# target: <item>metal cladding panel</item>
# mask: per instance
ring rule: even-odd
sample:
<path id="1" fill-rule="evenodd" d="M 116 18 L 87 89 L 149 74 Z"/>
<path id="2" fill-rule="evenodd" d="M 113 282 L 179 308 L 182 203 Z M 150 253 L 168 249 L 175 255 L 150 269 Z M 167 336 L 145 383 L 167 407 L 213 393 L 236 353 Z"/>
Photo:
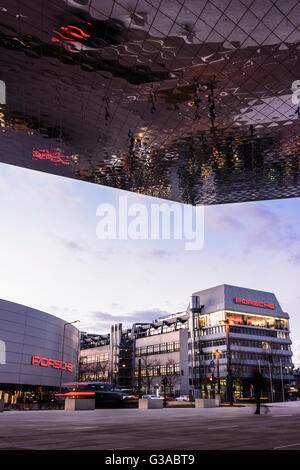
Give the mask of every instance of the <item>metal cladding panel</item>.
<path id="1" fill-rule="evenodd" d="M 289 319 L 289 315 L 283 311 L 276 297 L 273 293 L 236 286 L 233 286 L 225 284 L 193 293 L 193 296 L 200 296 L 200 305 L 204 306 L 201 311 L 202 314 L 210 313 L 221 310 L 232 310 L 260 315 L 272 316 Z M 235 300 L 236 298 L 256 302 L 265 303 L 266 305 L 273 304 L 275 308 L 261 307 L 248 304 L 238 303 Z"/>
<path id="2" fill-rule="evenodd" d="M 205 307 L 200 312 L 204 314 L 206 313 L 210 313 L 221 310 L 225 309 L 224 285 L 220 285 L 215 287 L 200 291 L 196 292 L 191 295 L 200 297 L 200 305 Z"/>
<path id="3" fill-rule="evenodd" d="M 225 305 L 226 309 L 239 311 L 247 313 L 251 313 L 260 315 L 273 316 L 284 318 L 288 319 L 289 317 L 287 313 L 283 311 L 276 297 L 273 293 L 227 285 L 225 285 Z M 245 305 L 241 303 L 236 303 L 235 300 L 237 298 L 252 301 L 258 302 L 262 304 L 266 304 L 266 307 L 260 307 L 249 304 Z M 269 304 L 274 305 L 275 308 L 268 308 L 267 305 L 271 305 Z"/>
<path id="4" fill-rule="evenodd" d="M 0 299 L 0 313 L 4 313 L 2 312 L 5 311 L 12 312 L 12 314 L 20 314 L 20 318 L 24 318 L 24 314 L 27 313 L 27 307 L 23 305 L 12 302 L 2 299 Z"/>
<path id="5" fill-rule="evenodd" d="M 3 301 L 1 301 L 0 304 L 0 321 L 2 320 L 6 321 L 8 317 L 11 323 L 12 322 L 18 323 L 22 325 L 26 325 L 25 324 L 26 317 L 22 314 L 15 312 L 10 311 L 12 310 L 8 310 L 2 309 L 3 303 Z"/>
<path id="6" fill-rule="evenodd" d="M 26 326 L 24 324 L 12 322 L 9 319 L 9 315 L 7 315 L 7 319 L 5 320 L 1 318 L 0 321 L 0 331 L 5 331 L 13 333 L 17 333 L 24 334 Z"/>
<path id="7" fill-rule="evenodd" d="M 72 325 L 68 325 L 65 330 L 64 352 L 62 357 L 64 330 L 65 321 L 47 313 L 0 299 L 0 338 L 1 344 L 5 344 L 5 355 L 1 354 L 0 371 L 0 383 L 26 384 L 59 387 L 62 376 L 62 382 L 76 381 L 78 373 L 79 331 Z M 32 356 L 37 356 L 55 361 L 63 361 L 67 363 L 72 363 L 72 370 L 61 370 L 44 361 L 44 366 L 32 363 Z"/>

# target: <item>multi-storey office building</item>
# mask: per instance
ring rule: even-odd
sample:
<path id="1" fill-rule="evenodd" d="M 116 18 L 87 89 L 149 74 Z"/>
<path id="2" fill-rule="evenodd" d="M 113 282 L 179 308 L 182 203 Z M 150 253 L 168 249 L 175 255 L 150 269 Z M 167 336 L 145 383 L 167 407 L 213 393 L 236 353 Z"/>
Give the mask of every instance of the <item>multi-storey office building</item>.
<path id="1" fill-rule="evenodd" d="M 110 335 L 92 335 L 82 332 L 80 340 L 80 347 L 79 378 L 80 381 L 111 381 L 110 368 L 111 361 L 110 360 Z"/>
<path id="2" fill-rule="evenodd" d="M 191 391 L 196 395 L 207 389 L 215 389 L 215 379 L 219 376 L 218 384 L 223 392 L 231 379 L 234 395 L 245 398 L 251 394 L 251 380 L 254 367 L 258 367 L 269 383 L 268 387 L 274 400 L 276 393 L 282 397 L 283 385 L 293 379 L 293 368 L 288 314 L 284 312 L 274 294 L 250 289 L 227 285 L 221 285 L 216 287 L 197 292 L 192 295 L 189 309 L 189 370 Z"/>
<path id="3" fill-rule="evenodd" d="M 132 388 L 133 346 L 130 329 L 122 330 L 122 324 L 120 323 L 111 326 L 110 334 L 102 335 L 93 335 L 85 333 L 81 333 L 81 349 L 80 358 L 79 381 L 107 381 L 112 383 L 115 387 L 122 388 Z"/>
<path id="4" fill-rule="evenodd" d="M 134 325 L 134 362 L 135 366 L 134 377 L 134 383 L 137 388 L 141 387 L 147 394 L 160 393 L 164 391 L 162 380 L 165 379 L 166 392 L 173 395 L 188 394 L 189 390 L 188 365 L 188 316 L 186 312 L 182 312 L 169 316 L 161 318 L 150 324 L 140 325 Z"/>
<path id="5" fill-rule="evenodd" d="M 91 380 L 107 380 L 119 388 L 138 389 L 145 393 L 163 393 L 162 379 L 166 379 L 166 391 L 175 395 L 187 394 L 189 389 L 188 368 L 188 314 L 184 312 L 159 319 L 149 323 L 134 323 L 131 329 L 122 329 L 122 324 L 112 325 L 110 334 L 99 336 L 83 333 L 81 337 L 80 380 L 84 381 Z"/>
<path id="6" fill-rule="evenodd" d="M 168 393 L 177 394 L 190 394 L 196 397 L 208 393 L 219 391 L 224 395 L 230 382 L 235 396 L 242 398 L 251 395 L 251 382 L 254 366 L 258 367 L 266 379 L 266 392 L 274 399 L 281 399 L 285 384 L 293 380 L 293 368 L 288 314 L 284 312 L 274 294 L 235 286 L 222 285 L 194 293 L 186 311 L 158 319 L 150 323 L 136 323 L 129 329 L 122 330 L 122 324 L 112 325 L 110 334 L 99 336 L 82 334 L 81 345 L 80 380 L 108 380 L 120 388 L 141 388 L 144 393 L 159 393 L 163 392 L 162 379 L 166 379 Z"/>

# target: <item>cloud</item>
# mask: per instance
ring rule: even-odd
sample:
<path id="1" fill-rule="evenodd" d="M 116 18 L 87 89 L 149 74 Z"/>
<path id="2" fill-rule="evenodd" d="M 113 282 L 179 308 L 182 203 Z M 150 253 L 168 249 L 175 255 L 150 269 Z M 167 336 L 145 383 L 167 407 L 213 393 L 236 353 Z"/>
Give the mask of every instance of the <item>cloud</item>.
<path id="1" fill-rule="evenodd" d="M 156 249 L 145 253 L 147 257 L 148 256 L 150 255 L 150 257 L 154 256 L 155 257 L 163 257 L 172 256 L 172 257 L 176 254 L 174 251 L 170 251 L 162 249 Z"/>
<path id="2" fill-rule="evenodd" d="M 141 250 L 143 251 L 131 250 L 125 245 L 116 244 L 114 248 L 106 243 L 105 242 L 103 250 L 88 248 L 81 243 L 77 241 L 69 239 L 64 238 L 56 235 L 52 235 L 55 239 L 57 241 L 63 246 L 74 253 L 83 253 L 90 254 L 94 257 L 98 258 L 102 261 L 106 261 L 112 257 L 117 256 L 117 257 L 124 256 L 130 257 L 132 256 L 143 259 L 146 257 L 154 258 L 161 257 L 175 256 L 176 252 L 168 250 L 160 249 L 155 249 L 147 251 Z"/>
<path id="3" fill-rule="evenodd" d="M 55 305 L 51 305 L 47 307 L 45 311 L 47 312 L 48 311 L 55 312 L 54 314 L 59 316 L 64 314 L 69 315 L 69 314 L 76 315 L 80 313 L 80 311 L 76 309 L 72 309 L 67 307 L 59 307 Z"/>
<path id="4" fill-rule="evenodd" d="M 78 243 L 72 240 L 63 239 L 58 237 L 57 237 L 61 244 L 73 252 L 81 253 L 83 252 L 88 253 L 88 249 L 87 249 Z"/>
<path id="5" fill-rule="evenodd" d="M 0 174 L 0 191 L 4 193 L 7 191 L 8 191 L 12 188 L 10 186 L 5 179 L 6 178 L 3 178 Z"/>
<path id="6" fill-rule="evenodd" d="M 147 251 L 142 250 L 140 251 L 136 250 L 131 250 L 125 246 L 116 245 L 116 248 L 109 248 L 102 251 L 96 250 L 95 254 L 98 258 L 104 261 L 108 259 L 113 256 L 118 256 L 122 255 L 130 257 L 134 257 L 138 259 L 153 258 L 172 257 L 172 258 L 178 254 L 174 251 L 162 249 L 155 249 Z"/>
<path id="7" fill-rule="evenodd" d="M 247 233 L 253 231 L 254 233 L 262 228 L 278 226 L 279 224 L 278 216 L 268 208 L 261 203 L 251 202 L 240 204 L 231 204 L 227 205 L 210 207 L 206 209 L 206 220 L 211 226 L 223 232 L 224 231 L 234 232 L 241 229 Z"/>
<path id="8" fill-rule="evenodd" d="M 135 256 L 138 254 L 131 251 L 124 245 L 120 245 L 116 243 L 115 247 L 111 248 L 110 248 L 108 244 L 104 242 L 104 247 L 106 247 L 102 250 L 97 250 L 93 251 L 93 255 L 97 257 L 99 259 L 103 261 L 105 261 L 114 256 L 115 256 L 119 257 L 123 255 L 128 256 Z M 116 242 L 116 241 L 113 240 L 112 242 Z"/>
<path id="9" fill-rule="evenodd" d="M 238 230 L 245 230 L 245 227 L 238 218 L 235 218 L 231 215 L 226 215 L 226 208 L 224 213 L 223 206 L 221 211 L 219 207 L 218 208 L 214 207 L 210 207 L 206 209 L 204 223 L 213 228 L 219 231 L 234 232 Z"/>
<path id="10" fill-rule="evenodd" d="M 287 222 L 289 216 L 285 212 L 276 210 L 276 212 L 271 209 L 272 201 L 263 202 L 251 202 L 240 204 L 232 204 L 220 207 L 220 206 L 209 207 L 206 211 L 206 222 L 209 228 L 216 230 L 218 232 L 235 234 L 239 231 L 239 244 L 245 257 L 250 254 L 251 249 L 259 249 L 276 250 L 276 254 L 282 254 L 286 257 L 288 262 L 292 262 L 298 264 L 300 261 L 300 235 L 294 230 L 294 226 Z"/>
<path id="11" fill-rule="evenodd" d="M 31 206 L 38 207 L 45 211 L 45 208 L 57 207 L 57 205 L 65 210 L 69 210 L 73 208 L 77 209 L 82 202 L 82 198 L 78 195 L 77 186 L 77 182 L 71 179 L 51 174 L 1 163 L 0 169 L 4 177 L 0 182 L 0 187 L 15 196 L 24 203 L 26 200 Z M 5 187 L 3 182 L 5 178 Z"/>
<path id="12" fill-rule="evenodd" d="M 294 231 L 292 226 L 286 223 L 285 228 L 286 239 L 284 243 L 284 244 L 286 248 L 289 253 L 289 260 L 295 264 L 299 264 L 300 262 L 300 235 Z"/>
<path id="13" fill-rule="evenodd" d="M 144 323 L 151 322 L 160 317 L 169 315 L 170 313 L 166 311 L 156 308 L 147 310 L 135 311 L 130 313 L 117 315 L 101 312 L 92 312 L 89 322 L 92 332 L 99 333 L 106 332 L 103 330 L 109 330 L 111 325 L 117 323 L 122 323 L 124 328 L 129 328 L 133 323 L 137 323 L 139 322 Z"/>

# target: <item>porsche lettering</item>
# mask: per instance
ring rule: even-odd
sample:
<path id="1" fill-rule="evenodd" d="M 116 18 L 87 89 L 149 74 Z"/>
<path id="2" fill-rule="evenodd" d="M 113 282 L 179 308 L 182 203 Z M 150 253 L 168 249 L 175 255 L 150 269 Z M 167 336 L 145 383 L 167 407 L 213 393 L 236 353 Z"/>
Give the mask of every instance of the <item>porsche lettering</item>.
<path id="1" fill-rule="evenodd" d="M 249 305 L 257 307 L 273 309 L 275 309 L 275 305 L 271 303 L 260 302 L 258 301 L 249 300 L 245 299 L 236 298 L 234 299 L 236 303 L 240 303 L 245 305 Z"/>
<path id="2" fill-rule="evenodd" d="M 32 364 L 34 365 L 38 365 L 44 367 L 52 367 L 58 369 L 70 371 L 72 371 L 72 363 L 68 363 L 61 361 L 47 358 L 38 356 L 32 356 Z"/>

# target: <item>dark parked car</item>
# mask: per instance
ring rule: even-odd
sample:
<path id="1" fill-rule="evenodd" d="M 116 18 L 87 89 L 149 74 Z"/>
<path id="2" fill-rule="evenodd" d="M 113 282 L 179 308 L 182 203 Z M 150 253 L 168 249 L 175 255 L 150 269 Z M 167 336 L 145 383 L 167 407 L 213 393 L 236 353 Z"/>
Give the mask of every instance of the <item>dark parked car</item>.
<path id="1" fill-rule="evenodd" d="M 100 408 L 103 407 L 128 407 L 134 403 L 134 400 L 124 393 L 116 391 L 96 391 L 95 394 L 95 406 Z"/>
<path id="2" fill-rule="evenodd" d="M 132 398 L 125 393 L 118 391 L 114 390 L 112 384 L 105 382 L 78 382 L 80 383 L 64 384 L 64 393 L 56 394 L 56 397 L 64 399 L 65 398 L 95 398 L 95 408 L 112 407 L 127 407 L 136 406 L 137 401 Z"/>

